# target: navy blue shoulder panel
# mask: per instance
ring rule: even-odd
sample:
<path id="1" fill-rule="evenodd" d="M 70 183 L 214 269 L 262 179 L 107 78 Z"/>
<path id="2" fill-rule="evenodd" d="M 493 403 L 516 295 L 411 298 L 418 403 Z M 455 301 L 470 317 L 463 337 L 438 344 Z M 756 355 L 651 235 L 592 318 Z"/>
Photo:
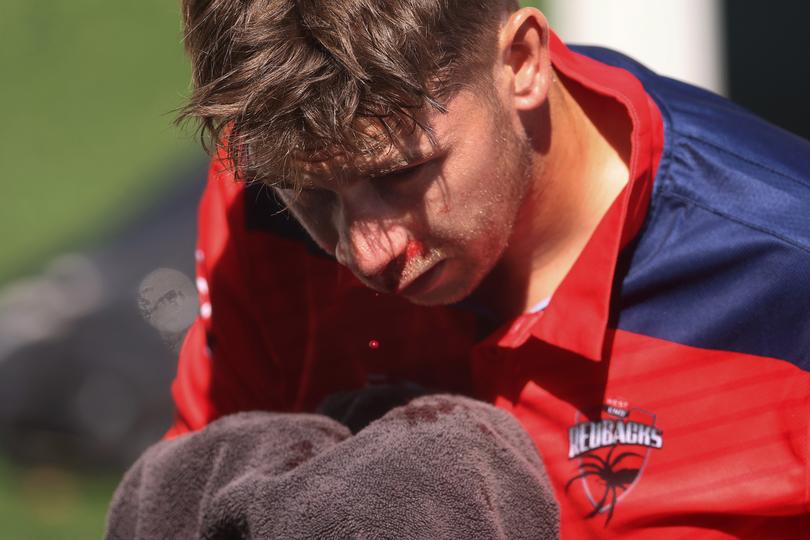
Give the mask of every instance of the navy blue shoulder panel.
<path id="1" fill-rule="evenodd" d="M 768 232 L 810 251 L 810 217 L 807 213 L 810 196 L 810 142 L 769 123 L 724 98 L 702 89 L 658 75 L 629 58 L 614 51 L 592 47 L 573 47 L 577 51 L 603 62 L 626 69 L 639 79 L 661 110 L 665 122 L 666 156 L 671 162 L 663 164 L 670 167 L 656 178 L 656 192 L 664 191 L 682 196 L 714 211 Z"/>
<path id="2" fill-rule="evenodd" d="M 575 47 L 576 51 L 632 72 L 660 107 L 665 125 L 665 150 L 656 178 L 648 219 L 636 242 L 622 254 L 622 271 L 617 274 L 617 315 L 615 327 L 691 346 L 744 353 L 786 360 L 810 371 L 810 143 L 770 124 L 729 101 L 704 90 L 657 75 L 624 55 L 601 48 Z"/>

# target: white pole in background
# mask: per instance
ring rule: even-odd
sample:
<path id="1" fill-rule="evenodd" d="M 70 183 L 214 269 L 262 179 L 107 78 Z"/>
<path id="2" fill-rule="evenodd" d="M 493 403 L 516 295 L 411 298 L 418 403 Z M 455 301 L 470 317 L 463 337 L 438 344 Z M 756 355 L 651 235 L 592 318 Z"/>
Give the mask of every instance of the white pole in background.
<path id="1" fill-rule="evenodd" d="M 722 0 L 546 0 L 547 14 L 554 29 L 563 40 L 570 43 L 606 46 L 624 53 L 659 73 L 703 87 L 722 94 L 726 93 L 725 44 Z"/>

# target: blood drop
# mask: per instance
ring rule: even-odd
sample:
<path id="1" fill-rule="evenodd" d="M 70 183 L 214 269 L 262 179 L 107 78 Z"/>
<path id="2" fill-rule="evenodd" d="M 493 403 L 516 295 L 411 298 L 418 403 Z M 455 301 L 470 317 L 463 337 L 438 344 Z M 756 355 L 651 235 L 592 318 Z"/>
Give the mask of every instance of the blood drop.
<path id="1" fill-rule="evenodd" d="M 424 246 L 421 241 L 415 240 L 411 240 L 407 243 L 405 252 L 407 259 L 411 259 L 422 255 L 424 251 Z"/>

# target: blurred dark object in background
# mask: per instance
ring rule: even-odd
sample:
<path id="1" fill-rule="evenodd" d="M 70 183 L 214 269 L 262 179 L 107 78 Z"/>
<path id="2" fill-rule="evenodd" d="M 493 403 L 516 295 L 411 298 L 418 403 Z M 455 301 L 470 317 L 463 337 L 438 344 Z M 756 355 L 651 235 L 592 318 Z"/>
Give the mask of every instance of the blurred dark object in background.
<path id="1" fill-rule="evenodd" d="M 166 189 L 151 209 L 123 228 L 107 245 L 93 252 L 56 257 L 42 275 L 15 283 L 0 292 L 0 452 L 22 463 L 119 470 L 128 465 L 166 430 L 173 414 L 168 388 L 176 370 L 176 351 L 183 333 L 198 307 L 193 281 L 196 204 L 203 189 L 207 163 L 181 165 L 166 175 Z"/>
<path id="2" fill-rule="evenodd" d="M 805 138 L 810 138 L 810 64 L 805 57 L 810 50 L 810 33 L 806 28 L 810 15 L 810 2 L 783 2 L 768 4 L 755 0 L 725 0 L 727 34 L 728 86 L 731 99 L 776 124 Z"/>

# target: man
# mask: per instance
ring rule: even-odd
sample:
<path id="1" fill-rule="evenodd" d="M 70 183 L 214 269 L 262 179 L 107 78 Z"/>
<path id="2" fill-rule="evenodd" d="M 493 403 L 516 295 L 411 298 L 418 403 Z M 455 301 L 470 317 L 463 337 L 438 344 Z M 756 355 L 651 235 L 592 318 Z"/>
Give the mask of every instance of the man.
<path id="1" fill-rule="evenodd" d="M 205 2 L 185 0 L 184 13 L 196 91 L 184 116 L 199 118 L 218 149 L 200 211 L 198 262 L 201 315 L 186 337 L 173 390 L 178 415 L 169 437 L 197 430 L 219 417 L 246 410 L 311 411 L 333 393 L 410 380 L 430 389 L 469 395 L 510 412 L 523 425 L 541 454 L 560 504 L 563 537 L 671 538 L 697 533 L 702 538 L 799 538 L 809 525 L 808 414 L 810 399 L 810 298 L 810 145 L 769 125 L 717 96 L 656 75 L 617 53 L 599 49 L 569 49 L 551 32 L 541 12 L 511 2 L 339 0 L 321 1 L 266 0 Z"/>

